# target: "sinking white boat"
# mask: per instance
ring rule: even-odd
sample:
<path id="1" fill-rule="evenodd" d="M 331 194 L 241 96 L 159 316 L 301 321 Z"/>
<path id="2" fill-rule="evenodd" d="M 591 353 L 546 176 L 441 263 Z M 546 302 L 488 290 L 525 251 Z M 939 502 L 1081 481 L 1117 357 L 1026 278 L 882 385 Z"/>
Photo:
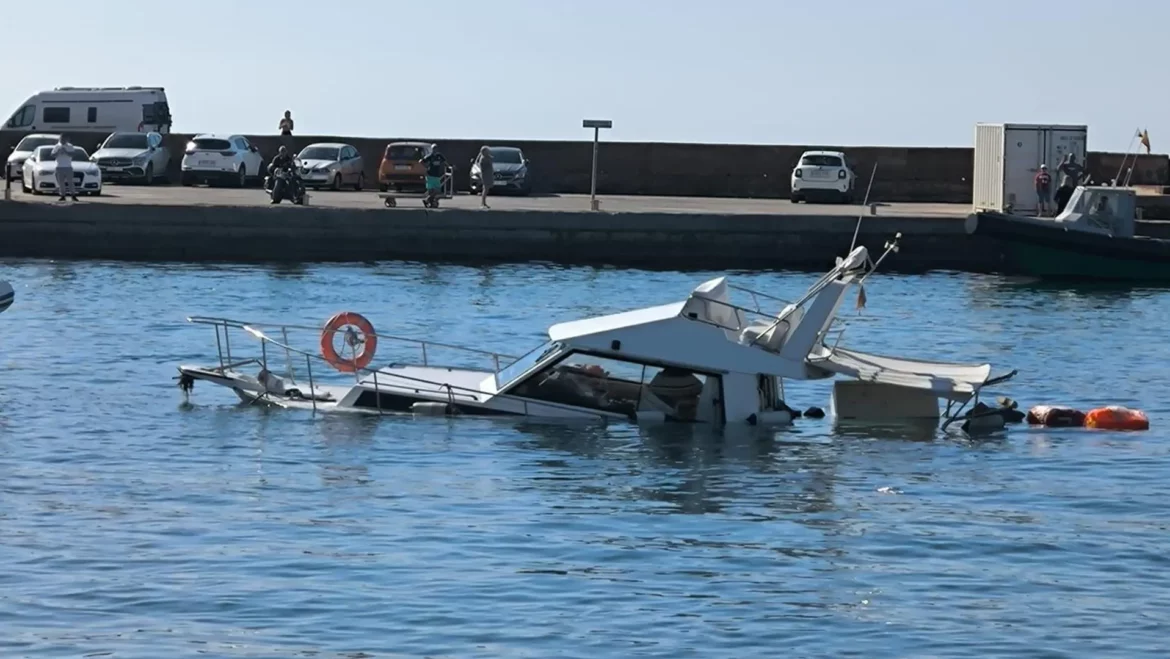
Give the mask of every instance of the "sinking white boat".
<path id="1" fill-rule="evenodd" d="M 0 281 L 0 313 L 6 310 L 15 302 L 15 293 L 13 288 L 7 281 Z"/>
<path id="2" fill-rule="evenodd" d="M 180 386 L 188 393 L 197 380 L 229 387 L 244 401 L 290 408 L 382 414 L 501 415 L 554 418 L 598 418 L 639 422 L 679 421 L 718 424 L 788 424 L 794 414 L 784 401 L 784 380 L 817 380 L 843 376 L 834 386 L 831 413 L 839 419 L 911 419 L 947 417 L 949 423 L 986 386 L 1012 377 L 991 378 L 991 365 L 937 363 L 868 354 L 838 346 L 842 329 L 834 327 L 838 308 L 847 292 L 876 268 L 864 247 L 858 247 L 793 303 L 734 285 L 722 277 L 702 283 L 683 301 L 552 325 L 546 342 L 519 358 L 435 342 L 376 334 L 368 320 L 355 313 L 340 313 L 322 327 L 268 325 L 221 318 L 189 317 L 188 321 L 215 327 L 218 362 L 206 366 L 180 365 Z M 416 358 L 375 367 L 371 364 L 378 346 L 408 347 Z M 288 339 L 290 330 L 320 332 L 321 354 L 295 348 Z M 259 344 L 259 354 L 240 359 L 240 333 Z M 330 368 L 351 374 L 348 384 L 326 384 Z M 433 356 L 444 351 L 458 355 L 453 361 L 437 364 Z M 751 299 L 753 307 L 731 301 L 733 293 Z M 471 367 L 472 359 L 487 361 L 491 367 Z M 760 303 L 778 308 L 778 313 L 763 311 Z M 940 400 L 946 402 L 946 411 L 940 414 Z"/>

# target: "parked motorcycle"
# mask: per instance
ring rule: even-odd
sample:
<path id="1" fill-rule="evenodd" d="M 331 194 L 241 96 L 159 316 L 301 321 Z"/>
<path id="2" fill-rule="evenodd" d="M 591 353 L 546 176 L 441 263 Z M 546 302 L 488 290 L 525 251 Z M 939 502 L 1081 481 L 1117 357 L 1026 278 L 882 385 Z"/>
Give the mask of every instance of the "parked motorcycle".
<path id="1" fill-rule="evenodd" d="M 271 203 L 278 204 L 285 199 L 292 201 L 295 205 L 304 205 L 305 188 L 302 182 L 292 169 L 285 167 L 275 169 L 266 182 L 265 188 L 269 190 Z"/>

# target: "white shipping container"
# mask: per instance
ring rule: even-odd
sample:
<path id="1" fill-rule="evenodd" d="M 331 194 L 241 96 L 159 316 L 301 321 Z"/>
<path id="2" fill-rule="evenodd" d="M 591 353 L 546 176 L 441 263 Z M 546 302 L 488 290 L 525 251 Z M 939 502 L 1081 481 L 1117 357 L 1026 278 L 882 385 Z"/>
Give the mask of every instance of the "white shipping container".
<path id="1" fill-rule="evenodd" d="M 1001 124 L 977 123 L 975 133 L 973 191 L 973 207 L 977 210 L 988 210 L 1021 214 L 1035 214 L 1038 210 L 1038 201 L 1034 185 L 1034 178 L 1041 164 L 1047 164 L 1053 179 L 1053 193 L 1061 181 L 1057 169 L 1067 153 L 1071 152 L 1079 163 L 1085 165 L 1087 140 L 1087 126 L 1064 125 Z"/>

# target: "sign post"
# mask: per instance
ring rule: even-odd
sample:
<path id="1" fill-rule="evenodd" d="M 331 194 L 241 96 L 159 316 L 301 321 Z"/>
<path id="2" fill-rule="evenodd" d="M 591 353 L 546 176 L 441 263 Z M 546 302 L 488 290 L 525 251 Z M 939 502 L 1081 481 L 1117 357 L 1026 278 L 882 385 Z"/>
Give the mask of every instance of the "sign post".
<path id="1" fill-rule="evenodd" d="M 587 119 L 583 121 L 583 128 L 592 128 L 594 132 L 592 160 L 591 186 L 590 199 L 590 207 L 592 211 L 599 211 L 599 203 L 596 197 L 596 188 L 598 172 L 599 134 L 600 129 L 612 129 L 612 120 L 593 120 Z"/>

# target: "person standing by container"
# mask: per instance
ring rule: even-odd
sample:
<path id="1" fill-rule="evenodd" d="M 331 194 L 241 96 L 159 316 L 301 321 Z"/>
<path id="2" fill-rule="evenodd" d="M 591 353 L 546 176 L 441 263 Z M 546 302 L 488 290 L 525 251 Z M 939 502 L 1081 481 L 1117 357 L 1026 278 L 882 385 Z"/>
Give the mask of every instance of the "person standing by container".
<path id="1" fill-rule="evenodd" d="M 1056 214 L 1062 213 L 1084 173 L 1084 169 L 1076 160 L 1075 155 L 1069 152 L 1058 169 L 1062 176 L 1061 184 L 1055 195 L 1055 200 L 1057 205 Z"/>
<path id="2" fill-rule="evenodd" d="M 1038 210 L 1039 216 L 1043 217 L 1048 216 L 1051 209 L 1051 202 L 1052 196 L 1051 194 L 1052 178 L 1045 163 L 1040 165 L 1040 169 L 1034 178 L 1034 183 L 1036 192 L 1038 199 Z"/>
<path id="3" fill-rule="evenodd" d="M 488 209 L 491 207 L 487 204 L 487 198 L 490 189 L 494 183 L 494 161 L 489 147 L 483 145 L 479 153 L 479 163 L 481 183 L 481 208 Z"/>
<path id="4" fill-rule="evenodd" d="M 58 142 L 52 149 L 51 153 L 55 161 L 55 180 L 60 201 L 65 201 L 67 195 L 71 197 L 73 201 L 78 201 L 72 166 L 73 147 L 66 135 L 62 134 L 59 138 Z"/>

